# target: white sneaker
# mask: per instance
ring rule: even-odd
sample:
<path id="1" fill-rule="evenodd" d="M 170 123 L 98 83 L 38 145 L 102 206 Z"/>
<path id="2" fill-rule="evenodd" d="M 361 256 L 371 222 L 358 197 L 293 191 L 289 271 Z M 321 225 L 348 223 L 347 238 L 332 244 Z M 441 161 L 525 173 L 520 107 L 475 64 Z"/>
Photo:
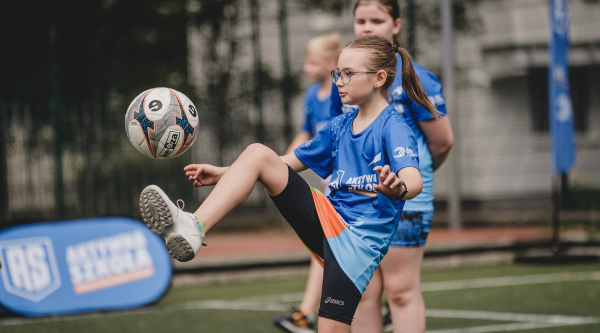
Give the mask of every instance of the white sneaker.
<path id="1" fill-rule="evenodd" d="M 140 209 L 143 220 L 153 233 L 162 236 L 166 242 L 166 246 L 171 255 L 177 260 L 182 262 L 192 260 L 203 244 L 205 237 L 199 230 L 197 218 L 193 214 L 185 212 L 174 204 L 162 190 L 158 186 L 150 185 L 143 190 L 140 196 Z"/>

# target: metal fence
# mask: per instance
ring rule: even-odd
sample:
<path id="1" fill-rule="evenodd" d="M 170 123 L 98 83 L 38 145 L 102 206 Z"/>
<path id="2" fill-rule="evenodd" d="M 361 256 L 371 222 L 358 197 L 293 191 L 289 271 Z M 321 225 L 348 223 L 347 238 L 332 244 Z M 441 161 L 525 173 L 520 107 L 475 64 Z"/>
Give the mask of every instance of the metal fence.
<path id="1" fill-rule="evenodd" d="M 282 154 L 301 124 L 303 116 L 301 92 L 308 84 L 301 73 L 305 43 L 313 36 L 333 31 L 340 33 L 344 42 L 352 41 L 352 3 L 339 2 L 343 9 L 335 13 L 306 6 L 311 2 L 237 0 L 222 8 L 220 25 L 190 24 L 188 30 L 188 82 L 197 89 L 195 102 L 201 114 L 200 135 L 189 153 L 172 160 L 155 161 L 142 156 L 128 142 L 123 126 L 124 103 L 60 101 L 58 118 L 49 112 L 48 102 L 23 101 L 0 104 L 1 119 L 0 128 L 0 207 L 3 226 L 23 222 L 110 215 L 138 216 L 137 195 L 147 184 L 158 184 L 171 196 L 184 199 L 189 206 L 197 206 L 211 189 L 194 190 L 183 175 L 182 167 L 191 162 L 229 165 L 248 144 L 261 141 Z M 465 222 L 538 222 L 550 219 L 551 172 L 549 139 L 547 129 L 547 85 L 548 5 L 546 0 L 454 0 L 456 65 L 455 110 L 449 110 L 457 142 L 453 150 L 459 161 L 459 188 L 448 188 L 448 170 L 443 167 L 435 174 L 436 222 L 445 222 L 446 199 L 453 194 L 461 196 Z M 598 222 L 600 207 L 600 93 L 600 59 L 600 3 L 596 1 L 571 0 L 571 82 L 577 134 L 577 164 L 565 182 L 564 207 L 573 211 L 571 218 Z M 438 0 L 401 1 L 404 24 L 402 39 L 419 63 L 439 76 L 441 70 Z M 231 226 L 245 226 L 244 221 L 259 220 L 267 224 L 277 223 L 276 212 L 259 185 L 245 204 L 237 210 Z M 188 1 L 190 20 L 202 9 L 202 2 Z M 316 175 L 306 175 L 312 181 L 316 181 Z"/>

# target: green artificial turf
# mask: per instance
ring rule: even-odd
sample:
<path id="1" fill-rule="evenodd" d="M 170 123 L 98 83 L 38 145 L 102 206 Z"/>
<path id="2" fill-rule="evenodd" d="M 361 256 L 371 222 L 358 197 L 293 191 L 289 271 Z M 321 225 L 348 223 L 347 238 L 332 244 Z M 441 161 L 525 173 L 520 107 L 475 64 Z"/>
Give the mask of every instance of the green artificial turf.
<path id="1" fill-rule="evenodd" d="M 273 316 L 287 314 L 287 309 L 298 304 L 297 299 L 290 302 L 279 302 L 264 298 L 270 296 L 297 294 L 304 290 L 305 279 L 296 278 L 280 278 L 269 280 L 233 282 L 198 286 L 172 287 L 160 301 L 142 309 L 36 319 L 22 318 L 10 318 L 0 319 L 0 333 L 73 332 L 138 332 L 142 333 L 167 332 L 249 332 L 280 332 L 272 323 Z M 600 271 L 600 264 L 584 265 L 540 266 L 532 265 L 510 265 L 423 272 L 422 280 L 424 284 L 448 281 L 479 279 L 507 276 L 525 276 L 543 274 L 561 274 L 565 281 L 535 284 L 423 292 L 427 309 L 481 311 L 546 315 L 580 316 L 600 319 L 600 280 L 573 281 L 570 277 L 577 272 L 587 272 Z M 515 323 L 507 321 L 458 318 L 442 318 L 429 316 L 427 320 L 428 332 L 443 330 Z M 519 333 L 600 332 L 600 323 L 511 331 Z M 242 310 L 227 309 L 232 303 L 254 302 Z M 225 309 L 206 308 L 209 301 L 218 301 L 224 304 Z"/>

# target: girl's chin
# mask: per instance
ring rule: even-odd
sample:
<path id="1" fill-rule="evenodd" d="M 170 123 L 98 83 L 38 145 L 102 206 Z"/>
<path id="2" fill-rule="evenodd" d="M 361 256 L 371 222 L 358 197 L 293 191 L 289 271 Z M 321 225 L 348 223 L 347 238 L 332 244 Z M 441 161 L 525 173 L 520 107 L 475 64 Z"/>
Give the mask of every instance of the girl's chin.
<path id="1" fill-rule="evenodd" d="M 343 104 L 353 105 L 356 104 L 352 98 L 347 95 L 343 95 L 345 96 L 341 96 L 341 100 Z"/>

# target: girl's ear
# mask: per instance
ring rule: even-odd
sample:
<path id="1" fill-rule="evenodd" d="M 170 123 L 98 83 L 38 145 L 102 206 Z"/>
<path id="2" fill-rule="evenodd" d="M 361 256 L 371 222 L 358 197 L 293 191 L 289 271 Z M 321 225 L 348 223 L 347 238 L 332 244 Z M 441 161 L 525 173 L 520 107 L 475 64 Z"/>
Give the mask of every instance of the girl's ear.
<path id="1" fill-rule="evenodd" d="M 396 18 L 393 23 L 392 32 L 394 36 L 398 35 L 402 27 L 402 21 L 400 18 Z"/>
<path id="2" fill-rule="evenodd" d="M 376 81 L 375 86 L 377 87 L 381 87 L 386 82 L 387 78 L 387 72 L 386 72 L 383 70 L 379 70 L 376 74 Z"/>

